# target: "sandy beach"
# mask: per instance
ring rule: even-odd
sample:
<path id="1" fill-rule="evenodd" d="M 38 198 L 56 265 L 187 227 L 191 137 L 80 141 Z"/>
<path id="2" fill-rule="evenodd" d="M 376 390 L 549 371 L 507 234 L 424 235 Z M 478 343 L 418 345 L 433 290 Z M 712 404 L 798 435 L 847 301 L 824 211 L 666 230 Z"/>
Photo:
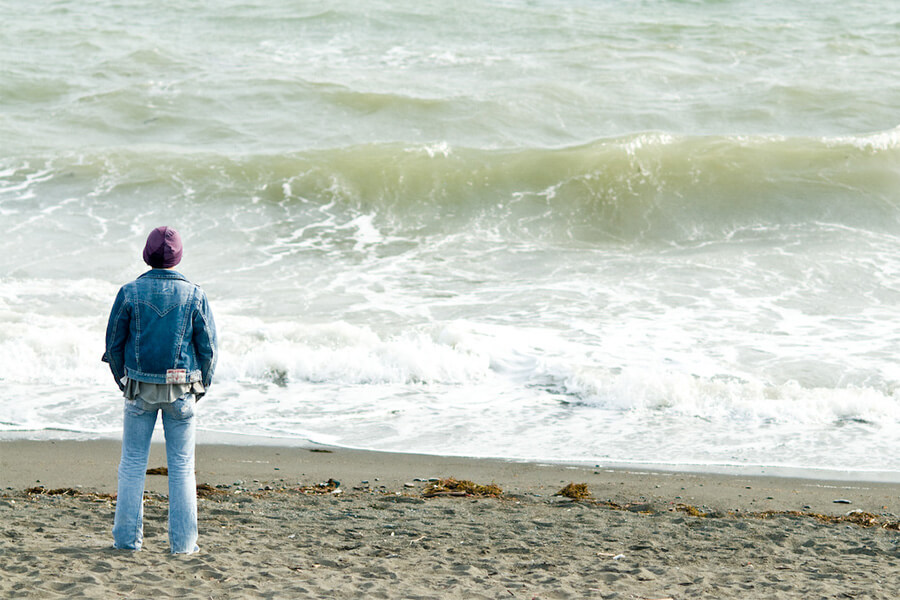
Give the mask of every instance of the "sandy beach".
<path id="1" fill-rule="evenodd" d="M 15 441 L 0 443 L 0 597 L 133 598 L 164 597 L 201 598 L 696 598 L 896 598 L 900 593 L 900 493 L 896 484 L 658 472 L 354 451 L 334 448 L 212 445 L 198 445 L 197 477 L 200 490 L 200 554 L 169 556 L 166 533 L 166 476 L 147 475 L 145 550 L 136 553 L 111 549 L 118 441 Z M 446 478 L 500 486 L 500 497 L 428 492 Z M 581 500 L 555 495 L 569 483 L 584 483 L 591 497 Z M 164 467 L 164 448 L 155 444 L 149 467 Z"/>

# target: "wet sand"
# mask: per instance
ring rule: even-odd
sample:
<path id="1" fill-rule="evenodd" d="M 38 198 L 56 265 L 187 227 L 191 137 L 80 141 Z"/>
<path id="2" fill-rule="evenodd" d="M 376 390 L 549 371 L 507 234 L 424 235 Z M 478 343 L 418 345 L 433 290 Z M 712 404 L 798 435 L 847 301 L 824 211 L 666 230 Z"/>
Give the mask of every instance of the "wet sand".
<path id="1" fill-rule="evenodd" d="M 110 549 L 118 441 L 0 441 L 0 597 L 53 597 L 316 598 L 323 597 L 428 598 L 893 598 L 900 596 L 900 519 L 900 484 L 658 472 L 301 447 L 198 445 L 197 478 L 201 485 L 199 555 L 168 555 L 166 527 L 166 476 L 148 475 L 145 508 L 145 548 L 138 553 Z M 501 497 L 453 496 L 424 497 L 431 480 L 449 477 L 499 485 Z M 568 483 L 585 483 L 592 497 L 581 501 L 553 495 Z M 165 466 L 164 448 L 154 445 L 149 467 Z"/>

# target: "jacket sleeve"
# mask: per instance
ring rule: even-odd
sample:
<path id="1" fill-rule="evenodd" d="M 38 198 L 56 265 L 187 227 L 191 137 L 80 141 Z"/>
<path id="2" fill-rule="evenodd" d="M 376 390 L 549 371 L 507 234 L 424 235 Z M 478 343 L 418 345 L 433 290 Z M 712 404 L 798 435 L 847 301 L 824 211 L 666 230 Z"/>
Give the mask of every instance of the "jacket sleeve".
<path id="1" fill-rule="evenodd" d="M 110 313 L 106 333 L 106 352 L 103 359 L 108 363 L 116 383 L 120 389 L 124 391 L 124 385 L 121 380 L 125 375 L 125 349 L 130 331 L 131 310 L 125 299 L 124 289 L 120 289 Z"/>
<path id="2" fill-rule="evenodd" d="M 199 296 L 199 305 L 193 315 L 193 340 L 194 348 L 200 364 L 203 387 L 208 388 L 211 384 L 217 360 L 217 333 L 212 313 L 205 293 L 198 288 Z"/>

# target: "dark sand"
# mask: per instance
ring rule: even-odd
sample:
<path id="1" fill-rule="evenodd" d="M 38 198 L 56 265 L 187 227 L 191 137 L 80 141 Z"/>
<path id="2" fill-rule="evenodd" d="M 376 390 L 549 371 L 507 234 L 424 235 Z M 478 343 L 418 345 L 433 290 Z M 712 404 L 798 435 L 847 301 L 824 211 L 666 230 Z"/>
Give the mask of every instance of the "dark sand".
<path id="1" fill-rule="evenodd" d="M 291 447 L 198 445 L 197 479 L 212 489 L 200 499 L 200 554 L 189 556 L 169 556 L 166 533 L 166 477 L 148 475 L 144 550 L 138 553 L 110 549 L 114 499 L 119 442 L 0 441 L 0 597 L 357 598 L 900 598 L 900 532 L 892 529 L 900 519 L 900 484 L 633 471 L 486 460 Z M 505 492 L 502 498 L 422 496 L 428 479 L 446 477 L 498 484 Z M 586 483 L 593 499 L 578 502 L 552 495 L 569 482 Z M 316 484 L 330 479 L 342 482 L 337 493 L 313 493 Z M 163 447 L 154 446 L 149 467 L 165 466 Z M 26 492 L 34 486 L 71 491 L 69 495 Z"/>

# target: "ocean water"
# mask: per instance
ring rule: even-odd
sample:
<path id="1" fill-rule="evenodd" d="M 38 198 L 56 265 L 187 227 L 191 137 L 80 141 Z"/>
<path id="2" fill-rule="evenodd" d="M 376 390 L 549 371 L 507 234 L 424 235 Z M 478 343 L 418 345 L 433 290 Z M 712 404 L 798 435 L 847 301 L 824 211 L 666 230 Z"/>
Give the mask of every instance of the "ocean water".
<path id="1" fill-rule="evenodd" d="M 208 433 L 320 442 L 353 447 L 444 454 L 718 469 L 771 468 L 827 469 L 900 479 L 900 77 L 900 10 L 891 2 L 797 2 L 705 0 L 308 3 L 37 0 L 26 5 L 0 0 L 5 18 L 0 37 L 0 437 L 116 437 L 121 426 L 121 399 L 101 359 L 107 315 L 118 286 L 145 271 L 139 255 L 149 229 L 164 223 L 180 230 L 187 246 L 179 270 L 207 290 L 220 329 L 221 356 L 214 386 L 202 404 L 201 429 Z"/>

